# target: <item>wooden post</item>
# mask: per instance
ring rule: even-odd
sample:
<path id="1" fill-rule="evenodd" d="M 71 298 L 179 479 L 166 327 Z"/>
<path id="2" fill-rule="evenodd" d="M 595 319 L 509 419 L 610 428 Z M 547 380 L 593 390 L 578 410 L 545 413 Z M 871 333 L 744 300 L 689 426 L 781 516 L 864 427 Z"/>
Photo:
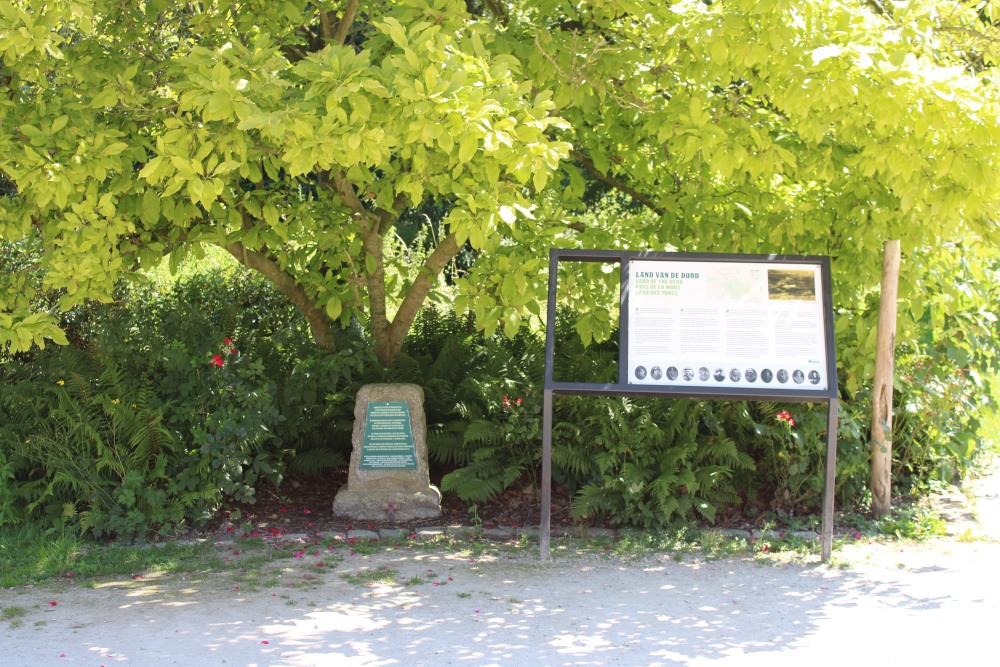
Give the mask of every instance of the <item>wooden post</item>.
<path id="1" fill-rule="evenodd" d="M 875 372 L 872 399 L 871 454 L 871 490 L 872 496 L 871 513 L 875 516 L 881 516 L 889 512 L 891 505 L 891 483 L 892 449 L 891 437 L 893 398 L 894 357 L 898 285 L 900 262 L 900 240 L 885 241 L 877 334 Z"/>

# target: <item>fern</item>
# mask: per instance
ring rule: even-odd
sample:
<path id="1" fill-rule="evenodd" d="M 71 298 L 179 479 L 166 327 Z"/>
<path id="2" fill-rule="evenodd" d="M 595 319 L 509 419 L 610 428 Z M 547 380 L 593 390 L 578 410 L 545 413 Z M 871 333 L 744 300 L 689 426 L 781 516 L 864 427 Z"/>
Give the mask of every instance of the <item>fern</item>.
<path id="1" fill-rule="evenodd" d="M 148 406 L 154 397 L 148 387 L 130 386 L 122 369 L 110 359 L 101 359 L 96 369 L 87 369 L 88 360 L 75 351 L 59 355 L 58 378 L 22 376 L 10 390 L 0 393 L 0 405 L 18 408 L 18 417 L 4 433 L 2 444 L 12 455 L 8 476 L 14 481 L 17 491 L 13 498 L 8 497 L 4 513 L 36 521 L 78 525 L 81 530 L 98 536 L 112 534 L 124 537 L 143 533 L 152 528 L 151 517 L 162 523 L 182 521 L 184 508 L 169 499 L 166 491 L 173 483 L 165 454 L 175 450 L 171 434 L 162 426 L 162 413 Z"/>
<path id="2" fill-rule="evenodd" d="M 562 477 L 570 479 L 584 479 L 595 471 L 595 461 L 588 453 L 587 449 L 582 446 L 573 446 L 566 444 L 559 444 L 553 443 L 552 450 L 552 458 L 553 466 L 561 471 Z"/>
<path id="3" fill-rule="evenodd" d="M 316 447 L 303 452 L 297 452 L 291 459 L 288 464 L 289 471 L 300 474 L 319 475 L 325 471 L 343 468 L 347 464 L 343 455 L 328 448 Z"/>
<path id="4" fill-rule="evenodd" d="M 465 426 L 459 422 L 452 422 L 442 426 L 428 427 L 427 434 L 427 440 L 429 456 L 438 462 L 450 465 L 457 465 L 466 463 L 469 459 L 469 454 L 464 437 Z"/>
<path id="5" fill-rule="evenodd" d="M 485 502 L 502 493 L 506 487 L 508 476 L 503 468 L 497 461 L 491 460 L 483 453 L 480 460 L 443 476 L 441 485 L 443 491 L 454 493 L 466 503 L 475 504 Z"/>

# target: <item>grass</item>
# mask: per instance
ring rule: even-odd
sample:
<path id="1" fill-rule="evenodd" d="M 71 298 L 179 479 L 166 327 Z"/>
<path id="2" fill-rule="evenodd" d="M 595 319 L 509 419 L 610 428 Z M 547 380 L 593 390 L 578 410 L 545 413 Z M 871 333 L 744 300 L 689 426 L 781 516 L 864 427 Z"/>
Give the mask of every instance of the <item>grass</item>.
<path id="1" fill-rule="evenodd" d="M 14 629 L 21 626 L 23 623 L 23 618 L 28 611 L 22 607 L 16 606 L 11 606 L 1 609 L 0 610 L 0 622 L 8 622 L 10 628 Z"/>
<path id="2" fill-rule="evenodd" d="M 125 546 L 96 544 L 67 533 L 45 532 L 26 527 L 0 529 L 0 587 L 5 588 L 70 579 L 83 586 L 112 577 L 178 573 L 228 573 L 240 590 L 257 591 L 280 585 L 273 565 L 302 568 L 308 560 L 308 571 L 298 584 L 309 587 L 321 584 L 323 576 L 349 558 L 387 552 L 440 555 L 476 561 L 486 558 L 537 558 L 537 540 L 523 535 L 511 540 L 492 540 L 474 532 L 457 537 L 447 535 L 409 536 L 378 541 L 331 538 L 307 545 L 274 543 L 259 539 L 243 539 L 224 545 L 209 541 L 171 542 L 158 546 Z M 626 560 L 664 554 L 680 562 L 692 558 L 711 560 L 748 556 L 768 561 L 815 560 L 820 552 L 819 540 L 807 539 L 774 529 L 747 534 L 727 534 L 717 530 L 683 526 L 666 531 L 622 531 L 619 535 L 584 538 L 554 538 L 550 546 L 553 560 L 598 556 Z M 879 520 L 859 515 L 840 515 L 836 523 L 841 534 L 834 544 L 834 565 L 839 548 L 862 539 L 870 541 L 923 540 L 944 535 L 944 522 L 926 505 L 916 504 L 897 508 Z M 400 582 L 397 571 L 383 568 L 341 574 L 343 580 L 360 585 L 387 583 L 417 586 L 426 584 L 435 579 L 434 573 L 417 575 Z M 11 621 L 13 612 L 5 611 L 0 621 Z"/>
<path id="3" fill-rule="evenodd" d="M 147 572 L 218 571 L 229 569 L 230 564 L 226 562 L 225 552 L 211 542 L 172 542 L 157 546 L 134 546 L 100 545 L 73 535 L 39 531 L 29 527 L 0 530 L 0 587 L 8 587 L 67 578 L 81 579 L 122 575 L 134 575 Z M 256 545 L 247 543 L 243 562 L 268 557 L 262 553 L 253 554 L 260 548 Z"/>
<path id="4" fill-rule="evenodd" d="M 922 502 L 903 506 L 893 506 L 887 515 L 875 519 L 864 515 L 852 514 L 842 517 L 841 526 L 854 529 L 855 534 L 885 538 L 919 540 L 946 535 L 946 524 L 927 503 Z"/>
<path id="5" fill-rule="evenodd" d="M 397 582 L 398 570 L 387 567 L 382 567 L 373 569 L 359 571 L 355 573 L 344 573 L 340 577 L 349 583 L 358 585 L 379 584 L 393 584 Z"/>

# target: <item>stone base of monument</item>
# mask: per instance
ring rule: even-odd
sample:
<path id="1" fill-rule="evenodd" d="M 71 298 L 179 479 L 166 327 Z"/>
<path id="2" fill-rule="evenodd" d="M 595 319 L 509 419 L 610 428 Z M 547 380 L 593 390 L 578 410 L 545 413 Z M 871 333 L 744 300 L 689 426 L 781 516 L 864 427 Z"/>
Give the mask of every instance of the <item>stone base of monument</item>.
<path id="1" fill-rule="evenodd" d="M 402 521 L 437 517 L 441 515 L 441 494 L 435 487 L 429 485 L 424 490 L 409 492 L 403 491 L 383 492 L 373 489 L 357 491 L 345 487 L 338 492 L 334 500 L 333 509 L 334 514 L 359 519 L 385 521 Z"/>
<path id="2" fill-rule="evenodd" d="M 410 384 L 374 384 L 363 386 L 358 392 L 355 408 L 355 421 L 352 441 L 353 447 L 347 484 L 338 491 L 333 504 L 333 514 L 357 519 L 395 521 L 436 517 L 441 515 L 441 493 L 429 480 L 426 438 L 426 420 L 423 408 L 424 395 L 421 386 Z"/>

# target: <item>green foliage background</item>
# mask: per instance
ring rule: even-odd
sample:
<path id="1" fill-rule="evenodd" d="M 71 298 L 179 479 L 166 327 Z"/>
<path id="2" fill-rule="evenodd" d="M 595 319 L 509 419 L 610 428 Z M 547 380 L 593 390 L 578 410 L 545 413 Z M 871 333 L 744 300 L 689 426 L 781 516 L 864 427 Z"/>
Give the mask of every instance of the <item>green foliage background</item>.
<path id="1" fill-rule="evenodd" d="M 0 522 L 64 523 L 96 534 L 133 535 L 201 522 L 226 500 L 250 500 L 263 484 L 277 484 L 286 472 L 330 473 L 346 464 L 352 395 L 362 381 L 406 380 L 425 386 L 441 485 L 468 503 L 482 503 L 510 488 L 531 487 L 538 456 L 539 334 L 549 246 L 828 255 L 832 258 L 842 414 L 839 499 L 863 505 L 881 247 L 886 238 L 902 240 L 895 476 L 905 490 L 963 476 L 983 450 L 983 424 L 996 402 L 1000 140 L 996 9 L 985 1 L 732 0 L 723 2 L 397 0 L 319 1 L 17 0 L 0 4 L 0 401 Z M 786 406 L 568 399 L 557 405 L 556 475 L 578 517 L 641 526 L 729 511 L 798 512 L 816 505 L 822 421 L 814 412 Z M 606 267 L 583 265 L 561 275 L 560 363 L 579 377 L 611 373 L 616 316 L 607 299 L 618 277 Z M 180 278 L 146 280 L 165 260 Z M 253 274 L 222 264 L 208 249 L 226 254 Z M 774 419 L 787 408 L 797 424 Z"/>
<path id="2" fill-rule="evenodd" d="M 468 505 L 483 505 L 511 490 L 531 496 L 538 488 L 544 334 L 523 328 L 516 336 L 483 336 L 471 315 L 427 308 L 391 371 L 376 360 L 360 327 L 340 333 L 337 352 L 319 351 L 311 342 L 306 321 L 268 283 L 218 254 L 186 265 L 178 275 L 152 274 L 147 281 L 120 286 L 115 303 L 72 310 L 61 323 L 73 344 L 6 357 L 0 364 L 0 525 L 32 524 L 120 539 L 142 537 L 153 531 L 169 534 L 204 522 L 228 502 L 252 502 L 260 488 L 277 489 L 286 473 L 330 476 L 345 468 L 350 455 L 354 392 L 365 382 L 418 382 L 425 390 L 433 479 Z M 556 397 L 553 480 L 569 497 L 575 519 L 621 526 L 658 527 L 681 521 L 786 520 L 816 512 L 822 500 L 826 418 L 824 410 L 764 403 L 610 399 Z M 917 349 L 900 348 L 894 479 L 899 493 L 923 493 L 937 483 L 970 473 L 986 449 L 981 426 L 996 405 L 982 392 L 996 367 L 988 310 L 944 319 L 946 330 Z M 867 397 L 862 393 L 841 404 L 836 501 L 845 508 L 865 506 L 868 480 Z M 617 337 L 584 346 L 573 311 L 566 309 L 557 317 L 557 377 L 602 382 L 617 377 Z M 976 299 L 958 280 L 955 292 Z M 795 426 L 777 416 L 787 409 Z"/>

